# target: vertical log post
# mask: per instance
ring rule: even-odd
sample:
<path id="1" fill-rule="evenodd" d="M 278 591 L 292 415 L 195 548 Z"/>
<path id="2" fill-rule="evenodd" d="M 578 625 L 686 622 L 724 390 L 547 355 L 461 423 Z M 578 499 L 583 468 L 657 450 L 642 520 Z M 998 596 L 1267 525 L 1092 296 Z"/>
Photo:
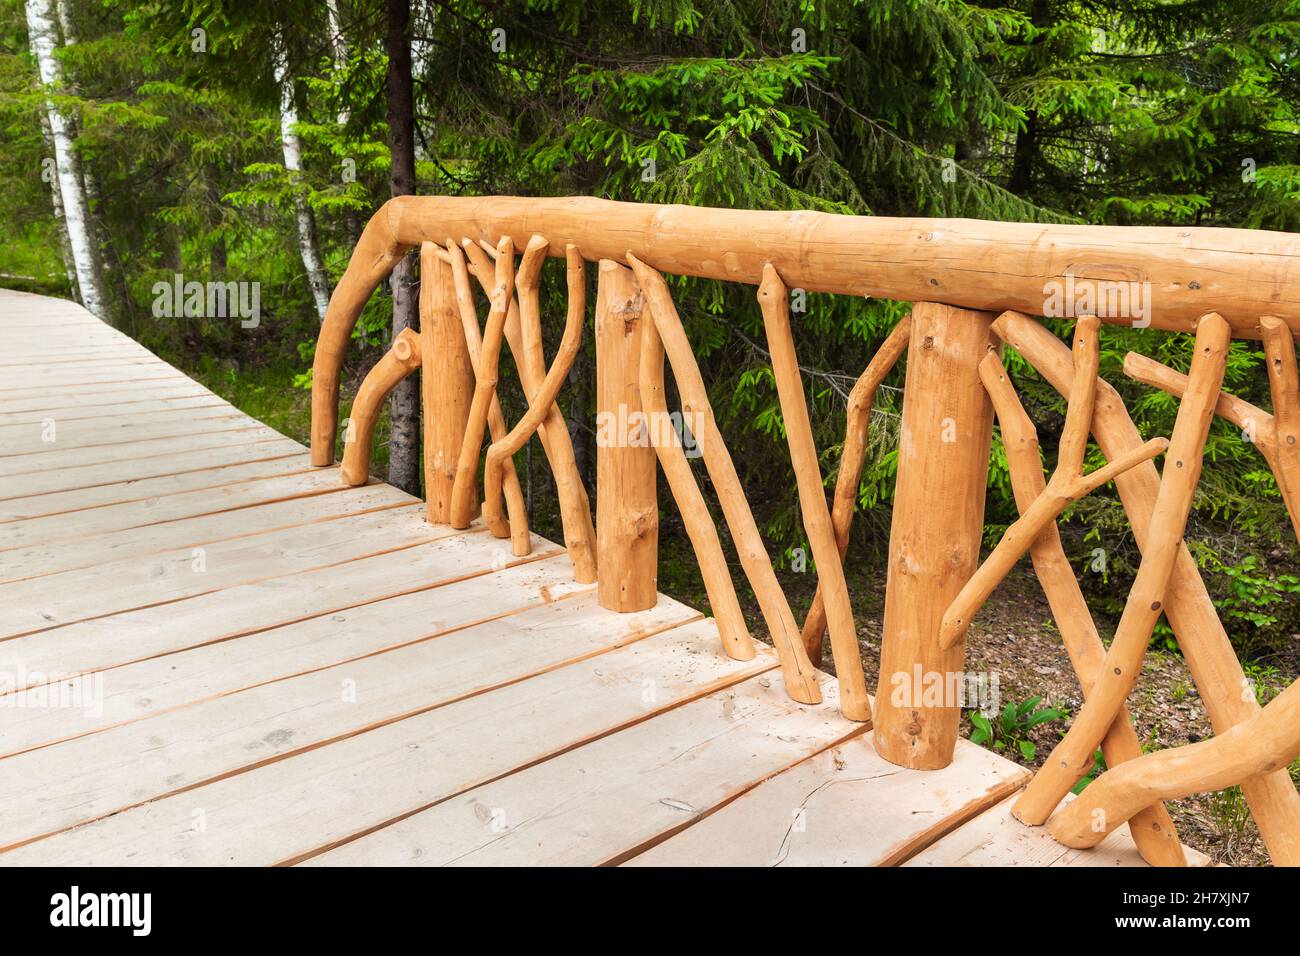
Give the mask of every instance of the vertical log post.
<path id="1" fill-rule="evenodd" d="M 596 519 L 598 598 L 602 607 L 624 613 L 652 608 L 657 600 L 658 504 L 656 490 L 657 457 L 642 417 L 639 377 L 644 298 L 631 270 L 611 260 L 600 260 L 595 320 L 597 393 L 597 482 Z"/>
<path id="2" fill-rule="evenodd" d="M 459 451 L 464 438 L 473 391 L 474 375 L 456 302 L 456 292 L 451 267 L 438 256 L 438 246 L 423 242 L 420 253 L 420 339 L 423 358 L 422 387 L 424 433 L 424 474 L 427 521 L 437 524 L 449 524 L 451 496 Z"/>
<path id="3" fill-rule="evenodd" d="M 876 696 L 874 743 L 881 756 L 895 764 L 918 769 L 941 769 L 951 762 L 959 727 L 960 701 L 951 698 L 961 685 L 962 644 L 944 652 L 939 643 L 941 616 L 978 565 L 994 412 L 977 369 L 990 348 L 993 313 L 970 311 L 933 303 L 917 303 L 912 314 L 891 536 L 879 683 Z"/>

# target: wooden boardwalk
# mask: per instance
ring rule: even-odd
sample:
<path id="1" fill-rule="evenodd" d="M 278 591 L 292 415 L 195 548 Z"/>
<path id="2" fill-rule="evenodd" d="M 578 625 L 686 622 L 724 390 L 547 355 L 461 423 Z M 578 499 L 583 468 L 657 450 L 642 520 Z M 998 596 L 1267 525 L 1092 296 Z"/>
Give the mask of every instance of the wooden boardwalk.
<path id="1" fill-rule="evenodd" d="M 906 771 L 876 756 L 868 727 L 841 718 L 830 678 L 821 707 L 789 702 L 770 648 L 746 664 L 723 657 L 712 621 L 666 596 L 650 611 L 619 615 L 598 606 L 594 585 L 576 585 L 562 549 L 540 538 L 522 560 L 477 525 L 460 532 L 426 523 L 419 501 L 382 483 L 347 489 L 335 469 L 312 469 L 305 448 L 257 422 L 71 303 L 0 291 L 0 768 L 0 864 L 357 864 L 1140 865 L 1126 828 L 1092 851 L 1070 851 L 1009 818 L 1007 800 L 1027 779 L 1024 769 L 963 740 L 951 767 L 939 772 Z"/>

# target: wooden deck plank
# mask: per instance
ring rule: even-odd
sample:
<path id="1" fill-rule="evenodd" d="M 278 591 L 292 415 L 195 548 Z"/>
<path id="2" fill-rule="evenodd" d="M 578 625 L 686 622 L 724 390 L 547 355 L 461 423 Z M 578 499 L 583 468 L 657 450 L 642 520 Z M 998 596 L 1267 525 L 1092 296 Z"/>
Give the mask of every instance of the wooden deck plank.
<path id="1" fill-rule="evenodd" d="M 579 653 L 588 654 L 612 643 L 607 631 L 593 643 L 593 617 L 607 621 L 611 612 L 557 602 L 441 637 L 171 711 L 87 737 L 0 760 L 6 772 L 0 779 L 0 804 L 12 809 L 0 818 L 0 848 L 6 848 L 296 754 L 444 706 L 456 700 L 555 667 Z M 755 663 L 735 664 L 715 652 L 690 667 L 692 675 L 705 668 L 722 675 L 755 668 Z M 642 713 L 639 685 L 647 670 L 640 662 L 637 682 L 620 688 L 636 697 Z M 491 717 L 472 725 L 486 733 L 501 717 Z M 516 724 L 505 733 L 528 734 L 530 728 Z M 663 653 L 677 654 L 678 641 L 670 641 Z M 538 626 L 548 632 L 549 640 L 536 640 Z M 33 794 L 30 780 L 46 781 Z M 575 635 L 571 641 L 559 640 L 562 633 Z M 637 658 L 638 641 L 628 653 Z M 588 675 L 583 687 L 597 683 Z M 509 639 L 514 630 L 523 640 Z"/>
<path id="2" fill-rule="evenodd" d="M 96 484 L 38 492 L 27 496 L 3 497 L 5 487 L 0 484 L 0 522 L 18 521 L 138 501 L 235 483 L 239 481 L 311 470 L 310 458 L 301 445 L 289 439 L 281 438 L 246 446 L 233 446 L 216 450 L 210 455 L 203 451 L 176 457 L 173 466 L 179 461 L 179 469 L 155 476 L 127 477 Z"/>
<path id="3" fill-rule="evenodd" d="M 194 389 L 191 394 L 170 398 L 143 399 L 127 402 L 114 402 L 91 407 L 77 406 L 59 410 L 42 409 L 35 411 L 0 413 L 0 427 L 27 426 L 41 423 L 44 418 L 55 416 L 61 423 L 90 421 L 107 418 L 112 419 L 124 416 L 143 416 L 179 410 L 220 407 L 227 407 L 229 403 L 215 395 L 204 390 Z"/>
<path id="4" fill-rule="evenodd" d="M 591 586 L 574 583 L 564 558 L 554 554 L 546 560 L 514 559 L 507 568 L 496 570 L 501 547 L 487 535 L 467 536 L 468 548 L 443 548 L 443 566 L 424 582 L 424 589 L 229 640 L 204 644 L 103 671 L 103 686 L 92 707 L 0 707 L 0 757 L 144 719 L 165 711 L 426 640 L 566 598 L 582 605 L 581 597 Z M 71 700 L 84 672 L 63 681 L 54 676 L 31 698 L 43 700 Z M 683 621 L 697 613 L 672 601 L 659 610 L 666 619 L 676 611 Z"/>
<path id="5" fill-rule="evenodd" d="M 7 423 L 20 423 L 33 420 L 33 416 L 47 417 L 58 414 L 65 420 L 102 417 L 101 410 L 106 407 L 122 405 L 134 405 L 144 402 L 163 402 L 198 399 L 221 400 L 214 393 L 193 381 L 165 381 L 157 383 L 140 383 L 138 388 L 124 386 L 105 391 L 51 393 L 14 399 L 0 397 L 0 419 Z"/>
<path id="6" fill-rule="evenodd" d="M 119 462 L 209 447 L 224 443 L 234 443 L 278 437 L 278 433 L 253 419 L 243 415 L 195 422 L 182 434 L 158 438 L 144 437 L 96 447 L 93 451 L 85 449 L 56 447 L 43 452 L 0 457 L 0 478 L 8 486 L 11 479 L 32 474 L 41 474 L 53 469 L 84 466 L 87 461 L 94 461 L 100 467 Z"/>
<path id="7" fill-rule="evenodd" d="M 344 488 L 335 469 L 311 469 L 305 448 L 257 422 L 72 303 L 0 291 L 0 652 L 7 674 L 0 696 L 58 700 L 91 686 L 90 707 L 0 707 L 0 864 L 577 863 L 788 865 L 1046 861 L 1053 865 L 1129 865 L 1137 858 L 1125 831 L 1084 856 L 1008 819 L 1001 799 L 1025 777 L 1023 769 L 964 742 L 951 768 L 926 774 L 884 764 L 871 748 L 869 728 L 838 715 L 834 681 L 824 679 L 825 704 L 806 708 L 785 697 L 772 650 L 745 664 L 723 657 L 714 622 L 665 597 L 650 611 L 621 615 L 600 608 L 593 585 L 576 585 L 564 550 L 539 538 L 523 559 L 477 524 L 465 532 L 426 524 L 421 503 L 385 485 Z M 52 420 L 56 441 L 41 440 Z"/>
<path id="8" fill-rule="evenodd" d="M 557 757 L 466 793 L 313 859 L 313 865 L 594 865 L 616 861 L 676 832 L 765 779 L 827 748 L 866 731 L 866 725 L 850 722 L 839 714 L 834 680 L 823 681 L 824 703 L 813 707 L 791 702 L 775 675 L 755 677 Z"/>
<path id="9" fill-rule="evenodd" d="M 267 428 L 263 431 L 245 430 L 213 433 L 189 444 L 188 449 L 104 463 L 79 465 L 24 474 L 0 480 L 0 500 L 29 497 L 64 491 L 171 475 L 228 464 L 244 463 L 301 451 L 304 447 Z"/>
<path id="10" fill-rule="evenodd" d="M 907 866 L 951 866 L 1116 867 L 1146 867 L 1125 824 L 1108 835 L 1097 847 L 1086 850 L 1071 849 L 1055 841 L 1045 827 L 1028 827 L 1011 816 L 1014 794 L 955 830 L 909 860 Z M 1209 858 L 1190 847 L 1185 848 L 1190 866 L 1210 866 Z M 1065 804 L 1074 798 L 1068 795 Z"/>
<path id="11" fill-rule="evenodd" d="M 41 376 L 20 376 L 13 374 L 0 374 L 0 398 L 13 398 L 45 394 L 47 389 L 66 387 L 80 388 L 89 385 L 112 384 L 131 384 L 143 382 L 182 381 L 186 379 L 183 374 L 169 367 L 159 367 L 151 365 L 132 365 L 81 373 L 55 371 L 52 367 Z"/>
<path id="12" fill-rule="evenodd" d="M 941 773 L 906 769 L 887 762 L 876 753 L 870 733 L 817 755 L 762 783 L 732 803 L 626 863 L 633 866 L 682 866 L 705 861 L 717 866 L 897 865 L 942 835 L 1018 790 L 1030 776 L 1025 769 L 967 741 L 958 741 L 953 763 Z"/>
<path id="13" fill-rule="evenodd" d="M 63 419 L 57 414 L 47 413 L 41 421 L 16 424 L 0 424 L 0 458 L 44 453 L 52 450 L 85 449 L 149 439 L 185 436 L 198 430 L 195 426 L 216 421 L 236 421 L 257 425 L 262 424 L 229 405 L 211 405 L 192 409 L 174 409 L 113 419 Z M 90 452 L 87 457 L 95 457 L 98 452 Z"/>
<path id="14" fill-rule="evenodd" d="M 300 462 L 295 473 L 250 478 L 232 483 L 97 507 L 11 522 L 13 527 L 0 527 L 0 561 L 5 551 L 39 549 L 70 538 L 84 539 L 97 535 L 265 504 L 334 492 L 345 487 L 335 470 L 309 469 L 309 463 Z"/>
<path id="15" fill-rule="evenodd" d="M 715 625 L 707 620 L 663 631 L 646 623 L 653 611 L 618 614 L 591 607 L 597 626 L 577 626 L 560 601 L 504 620 L 518 626 L 507 637 L 473 640 L 473 630 L 429 642 L 450 654 L 459 699 L 344 740 L 103 819 L 0 855 L 0 865 L 93 863 L 135 865 L 160 863 L 258 865 L 294 861 L 516 770 L 606 735 L 775 666 L 775 656 L 765 649 L 754 662 L 734 662 L 721 654 Z M 514 682 L 486 693 L 464 696 L 479 681 L 512 677 Z M 653 701 L 643 693 L 647 674 L 660 675 Z M 194 828 L 195 810 L 202 810 L 205 827 Z"/>
<path id="16" fill-rule="evenodd" d="M 183 392 L 187 393 L 210 392 L 193 380 L 179 375 L 139 381 L 95 382 L 58 386 L 46 385 L 39 388 L 0 392 L 0 413 L 34 409 L 49 409 L 93 406 L 107 400 L 122 400 L 159 393 Z"/>
<path id="17" fill-rule="evenodd" d="M 453 563 L 456 578 L 470 573 L 463 556 L 480 550 L 479 539 L 492 543 L 495 565 L 504 568 L 514 561 L 508 547 L 492 540 L 479 525 L 461 533 L 442 525 L 416 541 L 382 538 L 335 542 L 318 552 L 314 567 L 163 604 L 82 621 L 6 641 L 0 646 L 11 665 L 21 673 L 80 672 L 98 671 L 323 616 L 332 615 L 374 602 L 421 590 L 447 577 L 447 563 Z M 535 538 L 533 559 L 555 553 L 556 546 Z"/>
<path id="18" fill-rule="evenodd" d="M 360 512 L 323 522 L 206 545 L 199 555 L 191 548 L 161 551 L 142 558 L 132 558 L 0 586 L 0 638 L 16 636 L 82 620 L 179 599 L 331 563 L 341 553 L 350 558 L 396 548 L 402 544 L 431 540 L 444 534 L 423 520 L 422 505 L 411 505 L 409 496 L 386 485 L 362 489 L 365 494 L 352 500 Z"/>
<path id="19" fill-rule="evenodd" d="M 225 511 L 171 520 L 79 537 L 71 547 L 58 541 L 10 550 L 0 550 L 0 585 L 41 578 L 133 558 L 145 558 L 167 550 L 203 547 L 295 527 L 302 527 L 409 501 L 402 493 L 380 482 L 354 488 L 327 479 L 331 476 L 315 472 L 302 477 L 299 487 L 308 489 L 305 493 Z M 0 543 L 7 535 L 0 530 Z"/>

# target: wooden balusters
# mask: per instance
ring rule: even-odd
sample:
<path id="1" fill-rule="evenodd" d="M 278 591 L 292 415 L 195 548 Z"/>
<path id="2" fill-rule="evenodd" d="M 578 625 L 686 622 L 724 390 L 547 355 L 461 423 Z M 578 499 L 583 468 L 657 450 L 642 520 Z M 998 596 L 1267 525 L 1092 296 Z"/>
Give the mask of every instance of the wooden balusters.
<path id="1" fill-rule="evenodd" d="M 715 421 L 700 372 L 664 278 L 629 253 L 628 260 L 645 295 L 657 334 L 672 366 L 683 402 L 683 413 L 689 420 L 715 488 L 743 567 L 755 593 L 781 663 L 786 689 L 792 698 L 803 703 L 820 703 L 821 695 L 817 674 L 808 659 L 789 605 L 776 578 L 731 459 Z M 868 705 L 866 700 L 840 702 L 846 716 L 861 714 Z"/>
<path id="2" fill-rule="evenodd" d="M 1240 784 L 1262 772 L 1287 773 L 1286 766 L 1300 755 L 1300 680 L 1295 681 L 1252 718 L 1211 739 L 1142 756 L 1107 771 L 1085 789 L 1078 799 L 1064 809 L 1051 823 L 1051 834 L 1064 845 L 1080 848 L 1095 846 L 1110 832 L 1127 820 L 1134 819 L 1133 834 L 1138 834 L 1137 818 L 1153 800 L 1172 799 Z"/>
<path id="3" fill-rule="evenodd" d="M 1165 611 L 1216 733 L 1220 733 L 1260 712 L 1254 695 L 1242 691 L 1249 686 L 1236 655 L 1186 544 L 1179 546 L 1165 601 Z M 1300 797 L 1286 770 L 1277 770 L 1242 782 L 1242 791 L 1275 865 L 1300 865 Z M 1016 349 L 1059 393 L 1068 394 L 1073 372 L 1069 348 L 1039 322 L 1023 313 L 1003 312 L 994 323 L 995 332 L 1010 346 Z M 1141 445 L 1142 439 L 1118 393 L 1108 383 L 1099 382 L 1092 428 L 1094 439 L 1110 461 Z M 1161 477 L 1153 463 L 1145 463 L 1116 477 L 1115 484 L 1139 548 L 1145 548 Z"/>
<path id="4" fill-rule="evenodd" d="M 643 330 L 650 321 L 643 313 L 644 298 L 630 269 L 606 258 L 599 265 L 595 323 L 597 416 L 597 466 L 596 531 L 600 604 L 607 609 L 623 612 L 649 609 L 657 603 L 658 509 L 656 486 L 656 456 L 644 418 L 639 380 Z"/>
<path id="5" fill-rule="evenodd" d="M 457 306 L 455 285 L 447 255 L 437 244 L 425 242 L 420 249 L 420 339 L 423 358 L 422 386 L 424 474 L 427 519 L 433 523 L 448 523 L 457 462 L 472 401 L 474 373 Z"/>
<path id="6" fill-rule="evenodd" d="M 567 267 L 568 308 L 564 333 L 554 361 L 525 414 L 506 437 L 494 442 L 487 452 L 484 470 L 484 521 L 500 520 L 502 477 L 505 462 L 527 442 L 554 408 L 554 402 L 567 376 L 580 346 L 585 315 L 585 265 L 577 248 L 570 245 L 566 251 Z M 540 257 L 535 253 L 532 262 L 526 252 L 525 263 L 529 263 L 528 269 L 521 265 L 519 278 L 525 288 L 535 288 L 537 277 L 532 264 L 540 265 Z M 526 348 L 540 351 L 542 346 L 539 335 L 531 338 Z"/>
<path id="7" fill-rule="evenodd" d="M 684 452 L 680 438 L 669 417 L 664 386 L 664 349 L 653 318 L 642 324 L 638 381 L 642 406 L 650 431 L 650 440 L 679 510 L 696 558 L 724 650 L 733 660 L 752 660 L 757 654 L 741 610 L 716 528 Z"/>
<path id="8" fill-rule="evenodd" d="M 844 574 L 841 557 L 826 501 L 817 451 L 799 369 L 789 317 L 787 290 L 774 268 L 769 264 L 764 270 L 758 294 L 800 501 L 803 521 L 817 567 L 819 592 L 829 613 L 832 651 L 843 710 L 851 719 L 870 720 L 870 707 L 847 584 Z M 797 646 L 804 647 L 801 636 Z"/>
<path id="9" fill-rule="evenodd" d="M 962 672 L 962 649 L 942 650 L 938 640 L 942 613 L 978 565 L 993 420 L 992 407 L 980 379 L 978 365 L 990 347 L 992 313 L 974 312 L 932 303 L 919 303 L 913 307 L 890 547 L 880 674 L 876 696 L 873 739 L 877 750 L 889 762 L 919 769 L 939 769 L 951 763 L 960 721 L 959 701 L 945 699 L 940 706 L 929 706 L 923 699 L 923 683 L 936 678 L 948 689 Z"/>
<path id="10" fill-rule="evenodd" d="M 1065 552 L 1055 522 L 1049 522 L 1030 545 L 1030 557 L 1086 699 L 1103 667 L 1105 649 Z M 1014 497 L 1022 515 L 1046 492 L 1036 430 L 1019 399 L 997 354 L 989 353 L 980 364 L 980 374 L 994 406 L 1006 454 Z M 1182 866 L 1187 863 L 1173 823 L 1162 804 L 1143 809 L 1134 821 L 1132 836 L 1143 858 L 1154 866 Z M 1141 746 L 1126 709 L 1122 708 L 1100 744 L 1104 758 L 1111 769 L 1142 754 Z"/>
<path id="11" fill-rule="evenodd" d="M 1203 451 L 1224 373 L 1231 328 L 1216 313 L 1206 314 L 1198 327 L 1188 390 L 1179 408 L 1141 562 L 1113 640 L 1092 691 L 1064 739 L 1060 742 L 1012 809 L 1018 818 L 1032 825 L 1041 825 L 1073 786 L 1092 766 L 1093 754 L 1117 716 L 1137 680 L 1152 631 L 1163 610 L 1165 597 L 1201 471 Z"/>
<path id="12" fill-rule="evenodd" d="M 851 390 L 847 406 L 847 419 L 845 436 L 833 499 L 831 519 L 835 534 L 839 558 L 843 560 L 847 549 L 867 447 L 872 408 L 878 388 L 908 346 L 912 318 L 910 312 L 901 319 L 881 346 Z M 802 638 L 812 663 L 819 665 L 822 658 L 823 637 L 826 629 L 826 612 L 820 581 L 802 629 Z"/>
<path id="13" fill-rule="evenodd" d="M 466 528 L 472 518 L 479 455 L 491 408 L 499 409 L 496 393 L 498 364 L 508 304 L 512 294 L 514 278 L 513 245 L 508 239 L 503 239 L 501 253 L 496 268 L 496 281 L 492 290 L 489 313 L 482 335 L 482 342 L 475 365 L 476 383 L 464 440 L 458 458 L 457 472 L 451 502 L 451 526 L 458 528 Z M 487 523 L 494 536 L 512 538 L 512 549 L 516 555 L 527 554 L 529 549 L 526 519 L 519 521 Z M 477 315 L 466 316 L 462 304 L 462 320 L 477 327 Z M 458 286 L 468 285 L 462 277 L 457 275 Z M 472 355 L 474 350 L 471 336 L 467 335 Z M 504 431 L 504 420 L 500 418 L 500 429 Z"/>
<path id="14" fill-rule="evenodd" d="M 1298 539 L 1300 541 L 1300 403 L 1294 341 L 1289 327 L 1276 317 L 1264 316 L 1260 322 L 1274 411 L 1272 415 L 1235 396 L 1223 393 L 1216 407 L 1216 413 L 1241 428 L 1246 438 L 1258 448 L 1272 470 Z M 1125 358 L 1125 372 L 1132 378 L 1181 398 L 1187 386 L 1187 377 L 1145 356 L 1131 352 Z"/>
<path id="15" fill-rule="evenodd" d="M 421 366 L 421 341 L 412 329 L 404 329 L 397 337 L 388 351 L 367 373 L 354 400 L 344 437 L 345 447 L 341 475 L 346 484 L 354 486 L 365 484 L 369 479 L 369 465 L 374 427 L 384 401 L 395 386 Z"/>
<path id="16" fill-rule="evenodd" d="M 582 584 L 597 581 L 594 535 L 589 498 L 578 473 L 571 439 L 564 418 L 552 401 L 537 432 L 556 484 L 565 542 L 576 580 Z M 505 328 L 505 337 L 513 356 L 525 397 L 532 405 L 545 378 L 545 361 L 541 352 L 540 313 L 536 297 L 536 283 L 531 281 L 521 287 L 518 300 L 510 299 Z M 467 238 L 460 244 L 471 265 L 471 270 L 485 292 L 490 293 L 495 275 L 495 269 L 486 250 Z M 536 256 L 547 248 L 543 237 L 533 236 L 528 245 Z M 529 349 L 527 342 L 537 342 L 536 348 Z M 538 269 L 542 260 L 536 259 Z"/>
<path id="17" fill-rule="evenodd" d="M 968 581 L 946 611 L 940 633 L 940 646 L 947 649 L 961 640 L 975 614 L 1022 556 L 1068 505 L 1110 481 L 1118 474 L 1163 452 L 1169 444 L 1164 438 L 1152 439 L 1139 448 L 1086 476 L 1083 472 L 1083 462 L 1094 408 L 1099 362 L 1098 332 L 1100 323 L 1095 317 L 1081 317 L 1077 322 L 1074 339 L 1074 375 L 1068 398 L 1067 415 L 1059 446 L 1058 465 L 1044 490 L 1008 529 L 985 561 Z"/>

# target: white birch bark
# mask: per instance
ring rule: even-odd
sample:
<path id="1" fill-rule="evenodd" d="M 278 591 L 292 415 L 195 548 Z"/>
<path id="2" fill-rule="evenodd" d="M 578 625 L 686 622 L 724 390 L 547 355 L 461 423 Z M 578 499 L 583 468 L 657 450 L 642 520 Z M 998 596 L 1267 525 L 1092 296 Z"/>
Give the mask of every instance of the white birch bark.
<path id="1" fill-rule="evenodd" d="M 298 121 L 294 82 L 288 71 L 286 52 L 281 38 L 278 34 L 273 45 L 274 75 L 281 94 L 280 111 L 282 147 L 285 167 L 296 179 L 301 173 L 301 141 L 296 130 Z M 313 217 L 304 197 L 295 194 L 295 208 L 300 250 L 312 297 L 319 319 L 323 321 L 328 307 L 330 295 L 329 283 L 318 246 Z"/>
<path id="2" fill-rule="evenodd" d="M 73 149 L 69 122 L 47 93 L 46 108 L 53 143 L 65 224 L 69 239 L 81 302 L 86 309 L 98 317 L 107 318 L 105 308 L 106 302 L 95 250 L 90 234 L 88 205 L 83 187 L 79 161 Z M 41 83 L 48 90 L 58 88 L 62 81 L 61 68 L 55 56 L 57 33 L 55 14 L 51 0 L 26 0 L 26 13 L 30 43 L 37 61 Z"/>
<path id="3" fill-rule="evenodd" d="M 327 0 L 328 27 L 331 34 L 331 41 L 334 57 L 334 64 L 336 72 L 341 72 L 346 66 L 348 58 L 348 47 L 346 35 L 344 34 L 337 0 Z M 349 110 L 345 106 L 337 114 L 337 121 L 340 126 L 346 125 L 350 116 Z"/>

